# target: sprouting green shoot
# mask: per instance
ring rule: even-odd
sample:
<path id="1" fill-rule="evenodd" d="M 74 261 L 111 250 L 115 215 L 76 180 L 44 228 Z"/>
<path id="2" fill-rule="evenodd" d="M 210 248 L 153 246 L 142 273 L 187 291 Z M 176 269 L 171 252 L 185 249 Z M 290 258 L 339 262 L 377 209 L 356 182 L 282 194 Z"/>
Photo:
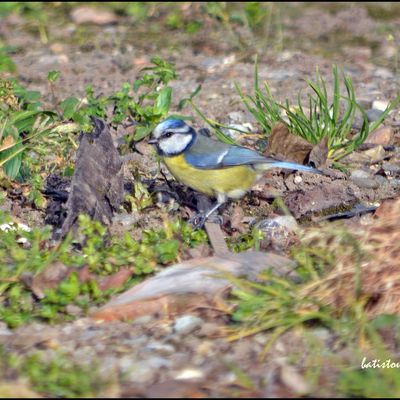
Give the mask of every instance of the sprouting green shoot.
<path id="1" fill-rule="evenodd" d="M 324 137 L 328 137 L 328 157 L 334 161 L 338 161 L 359 147 L 366 139 L 370 133 L 380 126 L 387 116 L 400 103 L 400 95 L 395 98 L 377 120 L 372 123 L 369 122 L 365 110 L 357 103 L 354 87 L 350 77 L 339 73 L 337 66 L 333 66 L 333 92 L 329 94 L 325 80 L 316 69 L 316 82 L 306 81 L 312 93 L 308 95 L 308 110 L 303 106 L 300 91 L 297 97 L 297 104 L 293 107 L 287 99 L 283 105 L 275 100 L 267 83 L 263 82 L 264 89 L 260 89 L 258 74 L 258 66 L 256 59 L 254 79 L 254 95 L 244 94 L 237 84 L 235 85 L 238 93 L 247 109 L 254 117 L 260 125 L 264 135 L 269 135 L 274 125 L 279 122 L 287 124 L 291 132 L 302 137 L 312 144 L 318 144 Z M 358 111 L 363 119 L 362 127 L 358 132 L 354 131 L 353 124 Z M 345 94 L 341 93 L 341 79 L 344 84 Z"/>

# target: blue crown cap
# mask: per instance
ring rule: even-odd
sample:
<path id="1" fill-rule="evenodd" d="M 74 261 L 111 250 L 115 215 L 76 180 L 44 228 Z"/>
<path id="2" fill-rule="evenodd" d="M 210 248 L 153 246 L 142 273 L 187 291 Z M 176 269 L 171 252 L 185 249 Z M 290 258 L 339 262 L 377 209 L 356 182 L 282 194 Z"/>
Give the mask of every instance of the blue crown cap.
<path id="1" fill-rule="evenodd" d="M 186 125 L 184 121 L 180 119 L 176 119 L 172 118 L 171 119 L 167 119 L 162 122 L 158 125 L 159 129 L 163 130 L 168 129 L 175 129 L 180 128 Z"/>

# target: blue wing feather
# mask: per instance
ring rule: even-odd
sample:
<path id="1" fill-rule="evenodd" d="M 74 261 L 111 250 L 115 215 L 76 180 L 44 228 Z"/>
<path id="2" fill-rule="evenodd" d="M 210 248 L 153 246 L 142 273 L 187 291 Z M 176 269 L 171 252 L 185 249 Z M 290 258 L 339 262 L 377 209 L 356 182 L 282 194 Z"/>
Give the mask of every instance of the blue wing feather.
<path id="1" fill-rule="evenodd" d="M 215 149 L 215 151 L 200 154 L 196 152 L 185 152 L 185 160 L 196 168 L 211 169 L 222 168 L 232 166 L 245 165 L 261 163 L 265 163 L 267 160 L 256 152 L 245 148 L 237 147 L 232 146 L 232 147 L 225 149 Z"/>
<path id="2" fill-rule="evenodd" d="M 299 164 L 275 159 L 270 157 L 265 157 L 253 150 L 238 146 L 230 145 L 210 139 L 210 138 L 198 135 L 195 142 L 184 154 L 186 161 L 193 166 L 200 169 L 215 169 L 243 165 L 257 165 L 262 164 L 266 166 L 262 169 L 277 168 L 282 168 L 300 170 L 316 173 L 322 173 L 313 168 Z"/>

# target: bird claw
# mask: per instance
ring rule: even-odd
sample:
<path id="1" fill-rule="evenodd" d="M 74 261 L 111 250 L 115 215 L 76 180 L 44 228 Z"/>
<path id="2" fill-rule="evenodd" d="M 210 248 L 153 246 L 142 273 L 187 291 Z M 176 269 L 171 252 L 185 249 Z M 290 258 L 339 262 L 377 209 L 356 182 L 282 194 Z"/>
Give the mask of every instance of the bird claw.
<path id="1" fill-rule="evenodd" d="M 222 217 L 218 215 L 212 214 L 207 217 L 206 214 L 200 213 L 198 213 L 189 219 L 188 222 L 192 225 L 194 229 L 199 229 L 203 228 L 206 222 L 207 221 L 221 225 L 223 224 L 223 219 Z"/>
<path id="2" fill-rule="evenodd" d="M 200 213 L 196 214 L 187 221 L 192 225 L 194 229 L 199 229 L 203 228 L 207 218 L 206 218 L 205 214 Z"/>

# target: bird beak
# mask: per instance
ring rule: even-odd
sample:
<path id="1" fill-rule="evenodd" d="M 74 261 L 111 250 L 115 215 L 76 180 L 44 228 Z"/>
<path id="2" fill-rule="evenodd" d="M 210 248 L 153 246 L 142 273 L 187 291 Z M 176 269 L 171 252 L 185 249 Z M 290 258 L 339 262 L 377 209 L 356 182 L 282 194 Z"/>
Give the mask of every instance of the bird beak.
<path id="1" fill-rule="evenodd" d="M 149 142 L 147 143 L 154 145 L 158 143 L 158 140 L 156 139 L 151 139 L 147 141 Z"/>

